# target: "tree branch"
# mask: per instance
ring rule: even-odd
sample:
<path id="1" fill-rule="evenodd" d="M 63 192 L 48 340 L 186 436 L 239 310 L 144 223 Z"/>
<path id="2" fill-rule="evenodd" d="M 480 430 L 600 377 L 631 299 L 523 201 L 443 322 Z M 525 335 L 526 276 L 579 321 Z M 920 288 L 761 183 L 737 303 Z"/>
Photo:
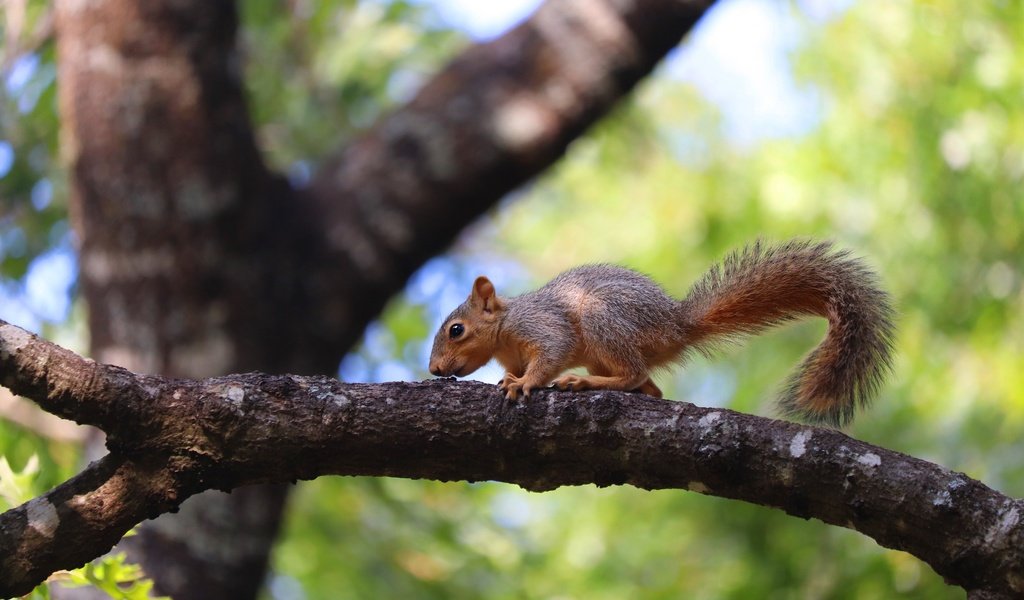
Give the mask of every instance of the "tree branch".
<path id="1" fill-rule="evenodd" d="M 432 78 L 411 100 L 325 161 L 311 185 L 313 227 L 306 239 L 319 240 L 323 248 L 303 272 L 310 286 L 319 290 L 307 318 L 311 339 L 333 355 L 351 347 L 362 332 L 363 324 L 373 318 L 419 266 L 450 244 L 459 232 L 507 194 L 559 160 L 571 142 L 614 107 L 677 44 L 712 4 L 712 0 L 633 0 L 625 3 L 602 0 L 548 0 L 526 21 L 495 40 L 469 47 Z"/>
<path id="2" fill-rule="evenodd" d="M 97 363 L 39 338 L 15 326 L 0 320 L 0 384 L 12 391 L 34 401 L 50 413 L 107 431 L 118 428 L 118 422 L 134 417 L 145 392 L 139 388 L 136 375 L 120 367 Z"/>
<path id="3" fill-rule="evenodd" d="M 329 474 L 510 482 L 536 492 L 592 482 L 600 486 L 628 484 L 645 489 L 677 488 L 779 508 L 792 515 L 855 529 L 886 546 L 911 552 L 955 584 L 997 599 L 1024 594 L 1024 504 L 941 466 L 855 440 L 839 432 L 621 392 L 539 392 L 526 401 L 506 401 L 494 386 L 475 382 L 429 381 L 420 383 L 346 384 L 330 377 L 273 376 L 259 373 L 195 380 L 130 375 L 120 369 L 93 368 L 98 383 L 87 387 L 90 398 L 52 392 L 56 377 L 41 386 L 30 365 L 44 363 L 48 373 L 62 372 L 62 364 L 88 361 L 0 321 L 0 374 L 4 383 L 39 393 L 44 402 L 67 413 L 93 414 L 89 405 L 137 404 L 134 410 L 150 427 L 140 436 L 132 419 L 98 422 L 111 437 L 110 455 L 64 485 L 0 516 L 0 596 L 25 593 L 54 569 L 72 567 L 103 552 L 137 520 L 172 510 L 189 495 L 208 489 L 229 490 L 248 483 L 293 481 Z"/>

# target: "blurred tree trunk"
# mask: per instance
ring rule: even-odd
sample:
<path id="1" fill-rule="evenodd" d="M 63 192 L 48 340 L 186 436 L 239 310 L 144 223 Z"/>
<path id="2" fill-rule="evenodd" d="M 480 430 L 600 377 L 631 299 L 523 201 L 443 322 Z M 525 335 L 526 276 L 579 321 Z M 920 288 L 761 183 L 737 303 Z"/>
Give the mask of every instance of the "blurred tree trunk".
<path id="1" fill-rule="evenodd" d="M 60 106 L 64 124 L 62 143 L 70 169 L 74 227 L 80 241 L 81 289 L 88 304 L 92 357 L 142 372 L 194 378 L 248 371 L 330 373 L 337 367 L 337 354 L 303 358 L 290 351 L 288 315 L 300 309 L 295 298 L 298 275 L 285 268 L 290 250 L 281 243 L 287 239 L 289 187 L 264 168 L 251 137 L 235 45 L 237 19 L 233 2 L 138 1 L 58 2 Z M 262 583 L 270 549 L 278 529 L 287 487 L 275 485 L 244 488 L 229 494 L 210 492 L 186 502 L 178 515 L 167 515 L 147 525 L 123 543 L 156 581 L 160 592 L 178 598 L 252 598 Z"/>
<path id="2" fill-rule="evenodd" d="M 341 357 L 409 275 L 501 196 L 553 163 L 572 141 L 642 79 L 700 17 L 710 2 L 647 0 L 616 4 L 599 1 L 551 0 L 528 21 L 496 41 L 472 47 L 437 76 L 407 106 L 327 160 L 308 192 L 295 189 L 264 166 L 248 118 L 236 40 L 238 17 L 234 3 L 205 0 L 57 0 L 56 16 L 62 147 L 70 172 L 72 216 L 80 247 L 80 286 L 88 305 L 92 357 L 139 372 L 199 378 L 233 372 L 335 373 Z M 157 583 L 158 592 L 178 598 L 248 598 L 259 590 L 287 492 L 283 486 L 263 486 L 193 497 L 179 511 L 144 525 L 125 545 Z"/>

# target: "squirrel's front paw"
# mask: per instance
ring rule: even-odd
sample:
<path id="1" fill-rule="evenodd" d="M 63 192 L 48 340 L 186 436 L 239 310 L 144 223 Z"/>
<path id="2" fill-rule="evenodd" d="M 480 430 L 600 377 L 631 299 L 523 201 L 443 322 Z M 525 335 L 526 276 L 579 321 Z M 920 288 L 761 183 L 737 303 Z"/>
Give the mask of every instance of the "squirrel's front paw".
<path id="1" fill-rule="evenodd" d="M 509 400 L 515 400 L 521 391 L 524 399 L 530 397 L 532 391 L 538 387 L 533 381 L 527 381 L 525 377 L 517 377 L 507 373 L 506 375 L 498 385 L 501 390 L 505 392 L 505 397 Z"/>
<path id="2" fill-rule="evenodd" d="M 587 384 L 585 378 L 574 374 L 567 374 L 558 378 L 553 381 L 553 386 L 561 390 L 578 391 L 587 389 Z"/>
<path id="3" fill-rule="evenodd" d="M 506 373 L 497 386 L 505 393 L 505 397 L 510 400 L 515 400 L 520 390 L 523 390 L 522 378 L 514 376 L 510 373 Z M 524 395 L 528 395 L 528 391 L 524 390 Z"/>

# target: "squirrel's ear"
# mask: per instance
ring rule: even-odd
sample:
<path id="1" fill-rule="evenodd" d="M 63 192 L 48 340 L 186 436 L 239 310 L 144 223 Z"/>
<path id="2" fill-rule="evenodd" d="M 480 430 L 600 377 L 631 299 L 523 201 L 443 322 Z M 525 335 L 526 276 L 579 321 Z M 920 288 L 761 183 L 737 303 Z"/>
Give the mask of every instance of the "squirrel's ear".
<path id="1" fill-rule="evenodd" d="M 486 312 L 491 312 L 497 309 L 501 308 L 501 303 L 497 296 L 494 286 L 488 278 L 484 276 L 478 276 L 474 282 L 472 292 L 470 297 L 471 303 Z"/>

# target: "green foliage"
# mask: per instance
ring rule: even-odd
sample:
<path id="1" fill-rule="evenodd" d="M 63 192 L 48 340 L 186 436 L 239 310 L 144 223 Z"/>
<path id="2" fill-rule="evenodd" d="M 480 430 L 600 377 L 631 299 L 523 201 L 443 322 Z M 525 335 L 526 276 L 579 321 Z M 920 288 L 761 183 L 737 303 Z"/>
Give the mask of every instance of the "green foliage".
<path id="1" fill-rule="evenodd" d="M 15 472 L 10 465 L 6 456 L 0 455 L 0 499 L 6 504 L 4 510 L 20 505 L 35 496 L 32 484 L 39 472 L 39 463 L 38 456 L 33 453 L 21 471 Z"/>
<path id="2" fill-rule="evenodd" d="M 73 444 L 52 442 L 8 422 L 0 419 L 0 507 L 5 509 L 20 504 L 26 500 L 58 484 L 76 473 L 79 451 Z M 13 468 L 18 465 L 22 465 L 20 472 Z"/>
<path id="3" fill-rule="evenodd" d="M 142 569 L 137 565 L 126 563 L 126 553 L 117 553 L 92 562 L 76 570 L 57 574 L 53 578 L 66 587 L 76 587 L 91 586 L 102 591 L 114 600 L 170 600 L 169 597 L 151 596 L 153 582 L 143 576 Z"/>
<path id="4" fill-rule="evenodd" d="M 14 10 L 5 10 L 0 17 L 0 64 L 4 81 L 0 88 L 0 284 L 5 279 L 19 279 L 25 275 L 32 260 L 58 242 L 67 231 L 66 208 L 61 191 L 63 184 L 56 158 L 58 123 L 56 111 L 56 72 L 53 43 L 46 41 L 39 43 L 39 32 L 49 18 L 50 2 L 30 0 L 25 3 L 25 16 L 18 26 L 9 19 Z"/>
<path id="5" fill-rule="evenodd" d="M 400 0 L 361 2 L 354 0 L 308 0 L 286 3 L 261 1 L 239 3 L 244 25 L 242 37 L 247 66 L 246 83 L 253 101 L 251 111 L 271 163 L 289 170 L 295 167 L 294 163 L 322 159 L 356 130 L 366 127 L 396 101 L 408 100 L 414 87 L 435 70 L 459 39 L 452 31 L 431 24 L 424 8 L 417 3 Z"/>

